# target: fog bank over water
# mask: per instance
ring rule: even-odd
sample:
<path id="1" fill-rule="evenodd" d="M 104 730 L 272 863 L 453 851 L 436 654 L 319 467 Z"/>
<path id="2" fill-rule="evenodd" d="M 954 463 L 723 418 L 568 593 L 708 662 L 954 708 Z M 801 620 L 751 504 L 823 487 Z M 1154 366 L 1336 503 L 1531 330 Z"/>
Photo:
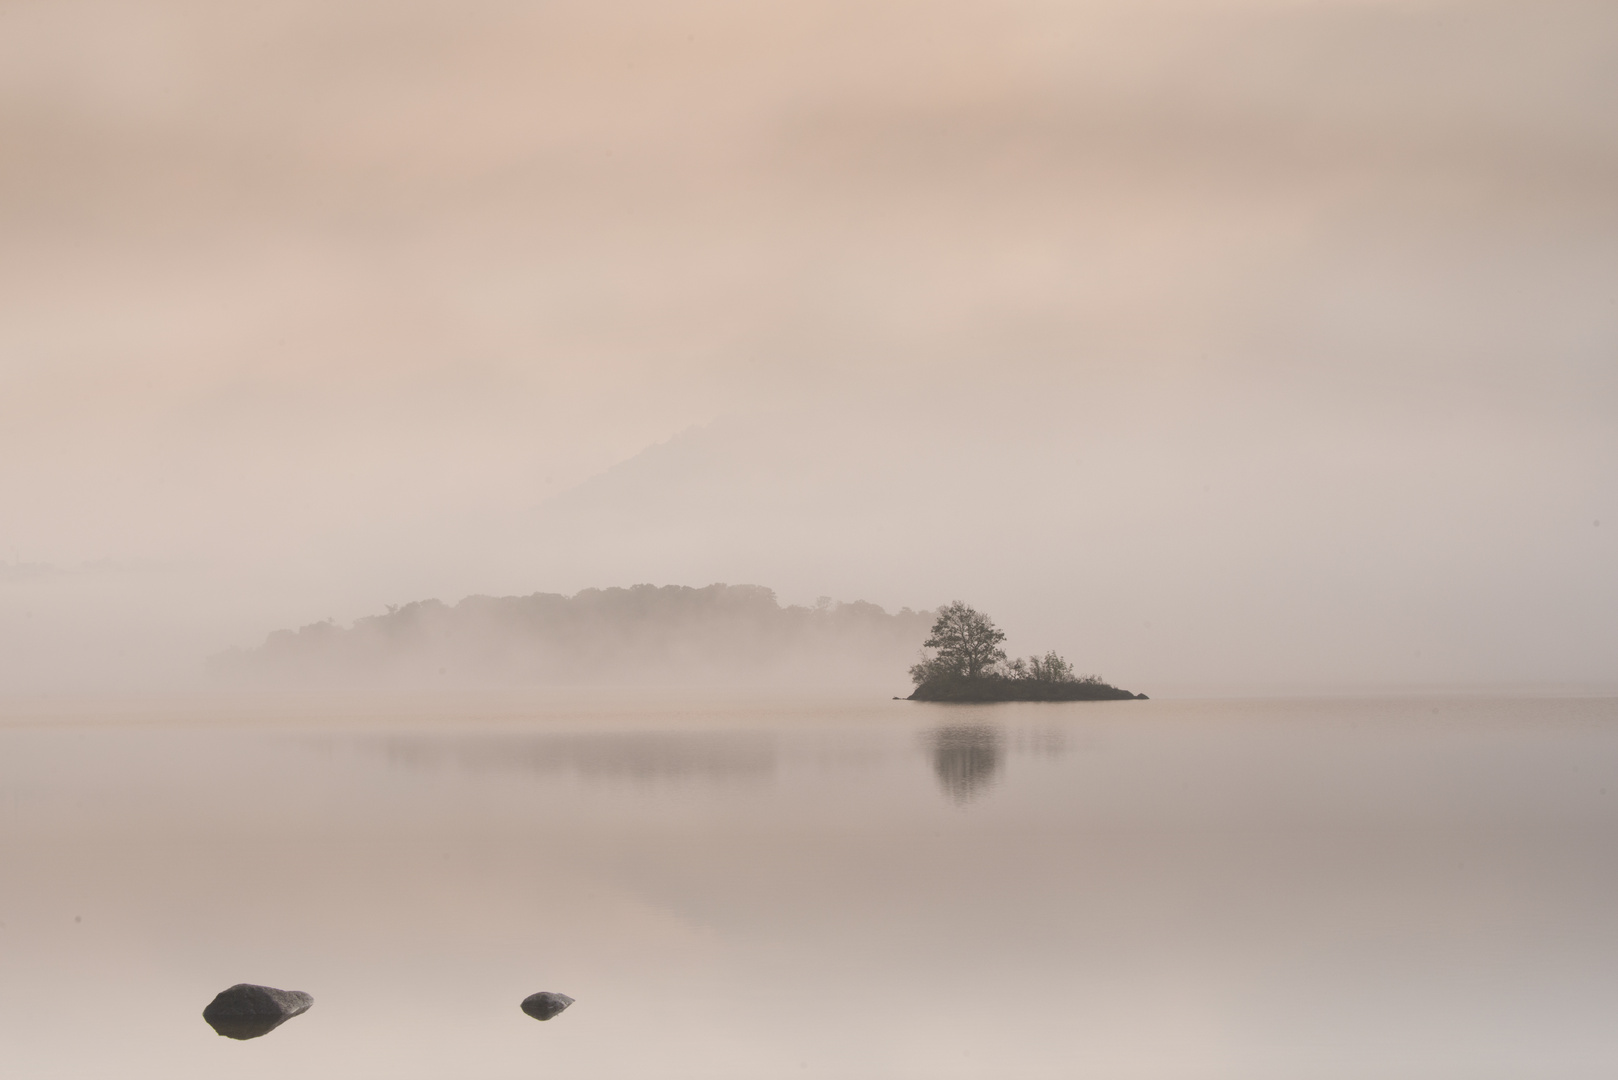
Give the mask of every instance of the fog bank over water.
<path id="1" fill-rule="evenodd" d="M 470 597 L 451 607 L 435 600 L 409 604 L 343 627 L 327 621 L 274 632 L 258 649 L 234 650 L 211 657 L 210 671 L 225 684 L 256 687 L 340 686 L 446 688 L 533 684 L 774 685 L 812 689 L 905 687 L 905 673 L 926 639 L 933 614 L 906 609 L 891 615 L 869 602 L 837 603 L 825 596 L 812 608 L 779 605 L 773 591 L 759 586 L 715 584 L 704 588 L 640 585 L 630 589 L 584 590 L 574 596 Z"/>
<path id="2" fill-rule="evenodd" d="M 326 618 L 345 625 L 412 602 L 662 583 L 756 582 L 805 607 L 824 594 L 920 611 L 960 597 L 995 616 L 1019 653 L 1052 648 L 1122 684 L 1618 683 L 1618 111 L 1618 7 L 1588 0 L 1210 0 L 739 2 L 268 1 L 246 8 L 170 0 L 75 0 L 6 5 L 0 77 L 0 693 L 192 685 L 207 656 Z"/>

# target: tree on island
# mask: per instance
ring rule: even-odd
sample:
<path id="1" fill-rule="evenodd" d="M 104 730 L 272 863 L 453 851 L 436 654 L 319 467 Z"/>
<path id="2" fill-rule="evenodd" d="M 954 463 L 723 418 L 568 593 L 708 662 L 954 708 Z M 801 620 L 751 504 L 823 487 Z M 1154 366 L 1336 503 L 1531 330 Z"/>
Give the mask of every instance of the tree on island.
<path id="1" fill-rule="evenodd" d="M 941 608 L 923 648 L 937 649 L 937 654 L 912 668 L 911 674 L 917 685 L 936 674 L 978 679 L 1007 657 L 999 646 L 1006 636 L 988 617 L 957 599 Z"/>
<path id="2" fill-rule="evenodd" d="M 1096 675 L 1079 676 L 1070 662 L 1054 652 L 1009 660 L 1000 645 L 1007 637 L 988 616 L 957 600 L 941 608 L 923 649 L 937 650 L 926 654 L 909 670 L 916 689 L 910 698 L 920 701 L 1096 700 L 1145 698 L 1106 684 Z"/>

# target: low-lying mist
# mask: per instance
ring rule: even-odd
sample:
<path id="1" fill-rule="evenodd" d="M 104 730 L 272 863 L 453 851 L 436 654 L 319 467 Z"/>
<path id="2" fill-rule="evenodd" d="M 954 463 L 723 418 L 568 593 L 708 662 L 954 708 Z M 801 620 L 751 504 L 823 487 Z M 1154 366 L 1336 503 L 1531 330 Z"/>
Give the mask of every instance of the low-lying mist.
<path id="1" fill-rule="evenodd" d="M 760 586 L 714 584 L 704 588 L 640 585 L 631 588 L 585 589 L 572 597 L 540 593 L 517 597 L 471 596 L 452 606 L 433 600 L 411 603 L 342 627 L 327 621 L 274 632 L 261 647 L 218 654 L 209 665 L 216 676 L 233 685 L 415 687 L 604 683 L 792 685 L 811 688 L 904 686 L 906 665 L 917 652 L 931 624 L 931 614 L 904 609 L 893 615 L 867 602 L 836 603 L 825 597 L 814 607 L 780 606 L 773 591 Z"/>

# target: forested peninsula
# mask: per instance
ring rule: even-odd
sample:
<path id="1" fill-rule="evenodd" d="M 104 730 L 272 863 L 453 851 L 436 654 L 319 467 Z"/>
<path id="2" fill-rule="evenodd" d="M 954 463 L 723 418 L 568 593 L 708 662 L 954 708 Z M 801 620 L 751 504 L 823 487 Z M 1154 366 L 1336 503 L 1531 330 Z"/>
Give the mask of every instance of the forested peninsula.
<path id="1" fill-rule="evenodd" d="M 1096 675 L 1078 675 L 1071 664 L 1054 652 L 1011 660 L 1000 646 L 1006 636 L 988 616 L 957 600 L 940 609 L 924 646 L 923 658 L 910 669 L 915 688 L 908 700 L 935 702 L 981 703 L 1023 701 L 1143 700 L 1147 697 L 1109 685 Z"/>
<path id="2" fill-rule="evenodd" d="M 574 595 L 472 596 L 451 605 L 434 599 L 409 603 L 343 626 L 329 620 L 273 633 L 257 648 L 237 649 L 211 658 L 210 670 L 229 681 L 292 686 L 328 685 L 455 686 L 515 684 L 617 684 L 770 685 L 820 689 L 888 687 L 925 639 L 934 615 L 905 608 L 894 614 L 863 600 L 839 604 L 825 597 L 814 606 L 782 606 L 773 591 L 762 586 L 715 584 L 703 587 L 637 585 L 629 588 L 586 589 Z"/>

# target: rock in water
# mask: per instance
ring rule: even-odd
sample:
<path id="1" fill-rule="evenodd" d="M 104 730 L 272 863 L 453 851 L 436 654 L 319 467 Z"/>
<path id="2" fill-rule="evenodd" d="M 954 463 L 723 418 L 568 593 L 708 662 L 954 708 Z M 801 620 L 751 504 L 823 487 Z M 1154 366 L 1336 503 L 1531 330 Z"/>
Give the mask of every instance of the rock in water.
<path id="1" fill-rule="evenodd" d="M 537 1020 L 546 1021 L 556 1016 L 573 1003 L 574 999 L 564 994 L 549 992 L 538 992 L 524 999 L 521 1005 L 522 1011 Z"/>
<path id="2" fill-rule="evenodd" d="M 203 1012 L 204 1019 L 219 1035 L 240 1040 L 255 1038 L 266 1034 L 287 1020 L 308 1010 L 312 1004 L 312 995 L 298 991 L 288 991 L 243 982 L 219 993 Z"/>

